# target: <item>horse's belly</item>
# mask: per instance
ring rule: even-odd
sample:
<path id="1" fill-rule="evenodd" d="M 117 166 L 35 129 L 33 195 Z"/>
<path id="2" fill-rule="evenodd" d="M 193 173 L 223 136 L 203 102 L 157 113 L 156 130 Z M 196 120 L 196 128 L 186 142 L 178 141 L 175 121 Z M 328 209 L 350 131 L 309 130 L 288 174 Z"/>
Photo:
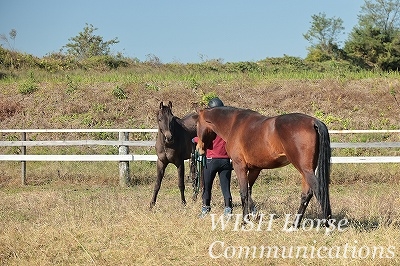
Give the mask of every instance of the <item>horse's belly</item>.
<path id="1" fill-rule="evenodd" d="M 285 166 L 289 164 L 291 164 L 290 163 L 285 155 L 282 155 L 271 158 L 269 158 L 265 157 L 253 162 L 249 162 L 249 164 L 250 168 L 255 167 L 253 168 L 267 169 L 271 169 Z"/>

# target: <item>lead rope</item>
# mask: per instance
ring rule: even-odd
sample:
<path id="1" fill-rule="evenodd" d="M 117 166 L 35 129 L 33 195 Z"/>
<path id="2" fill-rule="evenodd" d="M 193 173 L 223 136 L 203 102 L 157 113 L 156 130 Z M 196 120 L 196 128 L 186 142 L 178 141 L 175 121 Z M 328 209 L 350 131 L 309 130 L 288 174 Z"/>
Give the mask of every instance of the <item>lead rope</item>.
<path id="1" fill-rule="evenodd" d="M 193 156 L 192 159 L 195 163 L 196 170 L 195 179 L 193 180 L 193 184 L 194 194 L 196 195 L 199 193 L 200 189 L 200 179 L 203 175 L 204 166 L 205 168 L 206 166 L 206 159 L 205 155 L 200 155 L 198 151 L 196 150 L 192 156 Z"/>

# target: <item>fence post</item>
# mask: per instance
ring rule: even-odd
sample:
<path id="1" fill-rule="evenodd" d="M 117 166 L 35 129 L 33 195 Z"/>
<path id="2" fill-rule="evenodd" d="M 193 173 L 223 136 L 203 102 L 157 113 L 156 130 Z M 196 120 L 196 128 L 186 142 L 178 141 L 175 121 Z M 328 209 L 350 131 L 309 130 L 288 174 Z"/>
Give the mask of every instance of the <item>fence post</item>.
<path id="1" fill-rule="evenodd" d="M 21 179 L 22 185 L 26 185 L 26 161 L 21 161 Z M 21 146 L 21 153 L 22 155 L 26 155 L 26 146 Z M 26 141 L 26 132 L 22 132 L 21 139 L 22 141 Z"/>
<path id="2" fill-rule="evenodd" d="M 120 161 L 119 164 L 119 182 L 120 186 L 126 187 L 130 185 L 131 181 L 130 176 L 129 165 L 129 161 Z M 124 145 L 120 145 L 119 148 L 119 155 L 125 155 L 129 154 L 129 147 Z M 119 141 L 128 141 L 129 139 L 129 132 L 119 132 Z"/>

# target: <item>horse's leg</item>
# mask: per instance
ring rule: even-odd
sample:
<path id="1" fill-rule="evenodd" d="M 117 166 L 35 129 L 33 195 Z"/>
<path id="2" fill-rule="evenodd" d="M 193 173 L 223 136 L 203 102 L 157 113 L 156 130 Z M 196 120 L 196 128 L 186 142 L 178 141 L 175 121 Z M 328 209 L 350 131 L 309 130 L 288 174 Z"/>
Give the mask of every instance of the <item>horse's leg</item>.
<path id="1" fill-rule="evenodd" d="M 185 187 L 184 182 L 184 161 L 183 161 L 177 166 L 178 176 L 178 186 L 180 190 L 182 204 L 185 205 L 186 205 L 185 195 L 184 194 Z"/>
<path id="2" fill-rule="evenodd" d="M 166 164 L 165 164 L 161 161 L 158 158 L 157 163 L 157 177 L 156 182 L 154 188 L 153 195 L 152 199 L 150 203 L 150 208 L 154 207 L 156 203 L 156 199 L 161 186 L 161 183 L 164 176 L 166 166 L 168 165 Z"/>
<path id="3" fill-rule="evenodd" d="M 258 177 L 261 170 L 257 170 L 251 169 L 253 170 L 249 170 L 248 176 L 249 188 L 249 195 L 248 199 L 249 203 L 249 209 L 250 213 L 254 214 L 254 216 L 257 212 L 254 202 L 252 198 L 252 187 Z"/>
<path id="4" fill-rule="evenodd" d="M 245 223 L 245 217 L 248 218 L 249 210 L 249 201 L 248 203 L 249 195 L 249 184 L 247 176 L 247 169 L 246 169 L 240 165 L 234 162 L 233 163 L 233 168 L 235 171 L 239 184 L 241 201 L 242 205 L 243 215 L 243 223 Z"/>
<path id="5" fill-rule="evenodd" d="M 323 186 L 320 181 L 314 173 L 313 171 L 306 171 L 303 175 L 303 179 L 306 183 L 306 187 L 308 187 L 308 191 L 306 193 L 304 188 L 303 187 L 302 198 L 302 203 L 303 201 L 303 196 L 304 198 L 304 207 L 303 209 L 301 205 L 298 213 L 301 214 L 300 219 L 300 221 L 302 217 L 309 202 L 313 195 L 315 195 L 317 200 L 320 204 L 321 208 L 324 214 L 323 198 L 325 196 L 321 193 L 324 193 L 323 189 L 320 187 Z M 331 218 L 331 210 L 329 202 L 329 195 L 325 195 L 327 198 L 328 196 L 327 212 L 328 214 L 324 217 L 325 219 L 325 225 L 329 227 L 329 221 Z M 298 225 L 301 222 L 299 221 Z"/>
<path id="6" fill-rule="evenodd" d="M 293 227 L 298 228 L 302 219 L 306 209 L 313 195 L 313 191 L 316 191 L 318 188 L 317 181 L 316 177 L 313 172 L 304 172 L 306 173 L 302 173 L 302 184 L 301 200 L 299 208 L 297 214 L 298 214 L 294 222 L 293 223 Z"/>

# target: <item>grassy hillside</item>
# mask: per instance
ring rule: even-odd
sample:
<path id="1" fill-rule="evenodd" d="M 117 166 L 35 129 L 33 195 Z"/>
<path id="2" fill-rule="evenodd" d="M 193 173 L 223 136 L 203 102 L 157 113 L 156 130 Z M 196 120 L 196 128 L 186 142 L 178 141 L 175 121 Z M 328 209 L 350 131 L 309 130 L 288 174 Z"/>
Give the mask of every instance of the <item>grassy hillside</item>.
<path id="1" fill-rule="evenodd" d="M 325 229 L 306 225 L 299 231 L 290 233 L 283 230 L 286 214 L 295 214 L 300 200 L 300 180 L 298 172 L 291 166 L 262 172 L 253 189 L 253 197 L 261 213 L 266 215 L 275 214 L 270 231 L 266 218 L 261 230 L 232 230 L 234 223 L 229 223 L 229 229 L 214 228 L 210 216 L 202 220 L 197 217 L 202 203 L 189 201 L 186 207 L 180 206 L 175 167 L 169 166 L 161 188 L 156 207 L 150 211 L 149 206 L 156 172 L 154 163 L 138 162 L 130 164 L 133 184 L 130 188 L 118 187 L 118 163 L 48 162 L 28 162 L 28 186 L 20 186 L 20 162 L 0 162 L 0 265 L 262 265 L 400 265 L 400 213 L 399 208 L 400 168 L 398 164 L 352 165 L 333 165 L 330 186 L 333 217 L 338 220 L 349 220 L 343 231 L 334 230 L 326 235 Z M 0 128 L 156 128 L 155 113 L 161 101 L 172 101 L 174 114 L 180 117 L 193 111 L 210 95 L 218 95 L 226 105 L 252 109 L 269 116 L 292 112 L 301 112 L 320 118 L 332 129 L 400 129 L 400 73 L 353 71 L 333 63 L 312 68 L 298 60 L 284 58 L 285 64 L 277 64 L 276 60 L 253 63 L 222 64 L 211 62 L 195 65 L 161 65 L 144 63 L 132 64 L 126 67 L 101 67 L 85 68 L 68 65 L 63 71 L 53 66 L 0 70 Z M 116 153 L 116 147 L 58 148 L 54 150 L 29 148 L 28 152 L 49 153 Z M 347 136 L 349 141 L 400 141 L 399 134 L 365 135 Z M 212 212 L 217 215 L 221 214 L 223 201 L 217 178 L 213 190 Z M 233 173 L 232 190 L 235 216 L 241 213 L 239 192 L 236 177 Z M 377 149 L 344 149 L 333 154 L 351 155 L 382 154 Z M 320 211 L 316 201 L 312 200 L 305 215 L 309 223 L 319 216 Z M 281 251 L 283 247 L 306 248 L 309 252 L 284 258 Z M 275 257 L 260 256 L 262 246 L 276 246 L 281 250 Z M 240 253 L 240 248 L 256 248 L 257 253 Z M 18 139 L 19 135 L 3 134 L 1 139 Z M 190 198 L 192 185 L 186 181 L 186 197 Z M 63 135 L 62 138 L 88 138 L 81 133 L 73 136 Z M 399 155 L 399 149 L 385 151 L 389 155 Z M 19 153 L 16 148 L 1 150 L 6 153 Z M 320 248 L 324 258 L 310 253 Z M 44 137 L 32 133 L 28 138 L 39 139 Z M 325 251 L 331 249 L 334 256 L 330 259 Z M 108 135 L 90 136 L 104 139 L 112 137 Z M 141 152 L 154 153 L 153 147 Z M 349 250 L 347 254 L 342 254 L 346 246 Z M 346 137 L 334 136 L 334 140 Z"/>
<path id="2" fill-rule="evenodd" d="M 330 129 L 384 129 L 399 128 L 400 98 L 400 82 L 398 73 L 366 73 L 348 72 L 343 73 L 306 71 L 277 71 L 276 75 L 263 72 L 232 72 L 222 69 L 199 69 L 186 65 L 166 65 L 156 66 L 143 64 L 135 67 L 103 71 L 65 71 L 51 73 L 38 69 L 14 72 L 7 75 L 0 80 L 0 110 L 1 128 L 94 128 L 113 127 L 120 128 L 155 127 L 154 113 L 161 101 L 172 101 L 175 115 L 182 116 L 191 111 L 203 101 L 205 96 L 212 94 L 218 95 L 228 105 L 252 109 L 269 116 L 291 112 L 302 112 L 319 118 L 325 122 Z"/>

